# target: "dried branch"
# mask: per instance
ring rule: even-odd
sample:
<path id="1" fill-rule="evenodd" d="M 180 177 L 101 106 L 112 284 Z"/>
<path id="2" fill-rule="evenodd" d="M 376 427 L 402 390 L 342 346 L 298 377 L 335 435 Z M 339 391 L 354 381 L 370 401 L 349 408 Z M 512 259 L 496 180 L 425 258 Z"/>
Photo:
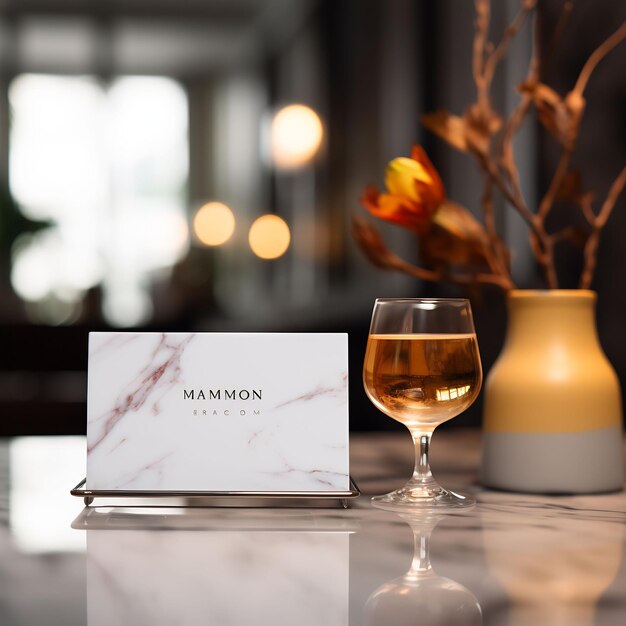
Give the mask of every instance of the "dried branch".
<path id="1" fill-rule="evenodd" d="M 487 58 L 484 65 L 484 75 L 486 83 L 491 84 L 498 64 L 502 59 L 506 53 L 511 40 L 515 37 L 523 25 L 530 12 L 534 10 L 538 0 L 524 0 L 516 16 L 506 29 L 501 40 L 494 50 Z"/>
<path id="2" fill-rule="evenodd" d="M 552 35 L 551 41 L 547 48 L 546 53 L 541 62 L 540 74 L 545 76 L 549 68 L 549 66 L 554 56 L 567 22 L 573 9 L 574 1 L 565 1 L 562 6 L 562 10 Z"/>
<path id="3" fill-rule="evenodd" d="M 572 90 L 564 98 L 540 79 L 556 47 L 572 9 L 573 1 L 565 0 L 546 59 L 540 59 L 536 14 L 534 22 L 532 54 L 526 78 L 519 88 L 521 93 L 519 103 L 504 122 L 493 108 L 490 93 L 497 67 L 506 54 L 513 39 L 520 31 L 529 15 L 536 7 L 538 0 L 520 0 L 520 9 L 495 46 L 489 39 L 491 12 L 491 0 L 475 0 L 475 26 L 472 50 L 472 74 L 476 89 L 476 99 L 460 116 L 441 111 L 421 117 L 424 125 L 459 151 L 468 152 L 476 159 L 484 175 L 482 200 L 484 227 L 481 237 L 469 237 L 473 242 L 472 255 L 480 260 L 479 267 L 466 273 L 445 269 L 426 269 L 406 262 L 387 249 L 379 235 L 366 230 L 361 231 L 362 246 L 376 265 L 389 269 L 395 269 L 426 280 L 446 281 L 466 285 L 475 282 L 494 284 L 506 290 L 513 288 L 508 249 L 498 233 L 494 205 L 494 193 L 496 189 L 528 225 L 531 248 L 550 289 L 559 288 L 554 253 L 556 244 L 567 241 L 584 246 L 584 266 L 580 284 L 586 289 L 592 282 L 600 235 L 626 183 L 626 167 L 616 178 L 598 214 L 593 211 L 591 194 L 582 192 L 580 181 L 572 181 L 571 163 L 586 105 L 584 91 L 595 68 L 626 36 L 626 21 L 592 53 L 584 65 Z M 562 147 L 557 166 L 535 212 L 531 210 L 523 196 L 513 145 L 516 136 L 534 104 L 540 122 Z M 556 202 L 563 199 L 572 201 L 579 206 L 591 230 L 588 236 L 586 230 L 572 226 L 550 234 L 544 225 Z M 450 250 L 439 245 L 437 258 L 422 257 L 433 267 L 439 267 L 438 261 L 456 268 L 466 265 L 459 258 L 453 263 Z M 481 272 L 486 267 L 491 272 Z"/>
<path id="4" fill-rule="evenodd" d="M 489 135 L 498 129 L 498 116 L 493 112 L 489 92 L 497 64 L 501 59 L 511 40 L 519 31 L 527 16 L 536 4 L 536 0 L 524 0 L 519 12 L 505 32 L 498 46 L 490 54 L 487 49 L 490 8 L 490 0 L 476 0 L 476 24 L 473 51 L 473 74 L 477 89 L 477 102 L 469 107 L 465 114 L 467 147 L 477 159 L 490 182 L 498 188 L 505 198 L 527 223 L 531 231 L 531 241 L 535 255 L 544 272 L 549 288 L 558 288 L 553 255 L 553 244 L 544 228 L 542 221 L 538 220 L 525 202 L 520 188 L 518 175 L 512 151 L 512 141 L 530 108 L 532 97 L 526 97 L 507 122 L 499 146 L 501 155 L 499 158 L 491 154 Z M 539 64 L 534 52 L 528 76 L 536 82 Z M 489 219 L 488 214 L 492 209 L 487 198 L 485 219 Z M 499 167 L 503 162 L 506 179 L 502 177 Z M 495 242 L 492 231 L 490 239 Z"/>
<path id="5" fill-rule="evenodd" d="M 504 127 L 499 148 L 499 164 L 506 174 L 508 182 L 518 202 L 525 204 L 521 190 L 518 170 L 513 151 L 513 142 L 516 135 L 525 120 L 533 102 L 532 96 L 527 93 L 523 93 L 517 106 L 511 114 Z M 540 63 L 538 52 L 539 48 L 537 39 L 539 34 L 536 18 L 533 22 L 533 48 L 525 83 L 535 84 L 539 81 Z"/>
<path id="6" fill-rule="evenodd" d="M 475 0 L 475 10 L 476 14 L 475 23 L 475 35 L 473 45 L 472 66 L 473 78 L 477 88 L 477 96 L 479 103 L 483 103 L 486 98 L 488 98 L 487 89 L 484 78 L 485 52 L 487 46 L 488 40 L 490 20 L 490 0 Z"/>
<path id="7" fill-rule="evenodd" d="M 420 267 L 403 260 L 389 249 L 384 242 L 379 232 L 369 221 L 354 214 L 352 221 L 354 238 L 361 249 L 373 264 L 382 269 L 399 271 L 420 279 L 432 282 L 440 282 L 444 281 L 463 286 L 468 286 L 475 283 L 490 284 L 497 286 L 506 291 L 514 288 L 515 286 L 511 279 L 502 276 L 496 273 L 492 274 L 479 272 L 467 274 L 454 273 Z"/>
<path id="8" fill-rule="evenodd" d="M 611 186 L 606 198 L 596 219 L 596 227 L 600 229 L 604 228 L 626 183 L 626 165 L 616 178 Z"/>
<path id="9" fill-rule="evenodd" d="M 568 241 L 573 244 L 583 246 L 588 238 L 587 234 L 579 227 L 573 226 L 568 226 L 550 235 L 550 238 L 554 245 L 563 242 Z"/>
<path id="10" fill-rule="evenodd" d="M 414 277 L 431 282 L 438 282 L 450 279 L 442 272 L 420 267 L 405 261 L 393 253 L 387 260 L 386 265 L 380 267 L 384 269 L 400 271 Z"/>
<path id="11" fill-rule="evenodd" d="M 462 120 L 464 127 L 457 121 L 453 134 L 450 121 L 453 117 L 428 120 L 438 133 L 458 148 L 466 149 L 475 157 L 486 175 L 482 201 L 486 229 L 493 258 L 490 264 L 491 270 L 505 277 L 510 276 L 495 224 L 493 201 L 493 187 L 497 188 L 529 226 L 532 251 L 543 271 L 549 288 L 556 289 L 558 285 L 554 259 L 554 245 L 567 239 L 581 241 L 580 233 L 574 227 L 551 235 L 546 230 L 545 223 L 570 172 L 570 167 L 585 107 L 584 91 L 591 75 L 601 60 L 626 37 L 626 22 L 592 53 L 582 69 L 574 88 L 563 98 L 548 86 L 540 82 L 540 74 L 545 68 L 538 55 L 537 26 L 535 17 L 533 52 L 526 80 L 522 84 L 520 101 L 505 123 L 494 151 L 493 135 L 498 132 L 500 120 L 492 108 L 490 90 L 497 66 L 504 56 L 512 39 L 520 30 L 527 16 L 536 6 L 536 0 L 522 0 L 518 13 L 506 30 L 495 49 L 489 42 L 490 0 L 475 0 L 476 15 L 472 67 L 477 96 L 476 102 L 467 109 Z M 524 200 L 513 150 L 513 141 L 534 103 L 537 107 L 540 120 L 562 145 L 562 151 L 551 181 L 541 199 L 536 213 L 532 212 Z M 591 206 L 591 196 L 583 195 L 577 200 L 586 219 L 592 227 L 592 232 L 585 245 L 585 269 L 580 284 L 591 284 L 600 233 L 624 184 L 619 176 L 599 214 L 595 215 Z M 574 4 L 566 0 L 555 29 L 549 54 L 553 53 Z M 460 130 L 465 130 L 465 142 L 459 141 Z"/>
<path id="12" fill-rule="evenodd" d="M 598 214 L 595 218 L 592 225 L 592 231 L 585 246 L 584 253 L 584 265 L 579 286 L 582 289 L 590 289 L 597 263 L 597 251 L 602 231 L 606 224 L 612 212 L 621 193 L 626 185 L 626 165 L 618 175 L 611 186 L 604 202 Z"/>
<path id="13" fill-rule="evenodd" d="M 388 269 L 393 269 L 398 270 L 415 277 L 435 282 L 446 281 L 461 286 L 469 286 L 477 283 L 482 284 L 490 284 L 498 287 L 505 291 L 509 291 L 515 287 L 514 283 L 498 274 L 480 273 L 464 275 L 455 273 L 446 273 L 438 271 L 430 270 L 416 266 L 403 260 L 395 255 L 393 255 L 393 259 L 389 259 L 389 264 Z"/>
<path id="14" fill-rule="evenodd" d="M 612 51 L 626 36 L 626 20 L 617 30 L 594 51 L 588 59 L 580 73 L 579 77 L 574 87 L 573 91 L 582 95 L 586 87 L 587 83 L 596 67 L 604 57 Z"/>
<path id="15" fill-rule="evenodd" d="M 579 201 L 580 206 L 583 214 L 588 223 L 593 226 L 595 222 L 596 216 L 593 210 L 592 205 L 592 198 L 591 194 L 584 194 Z"/>
<path id="16" fill-rule="evenodd" d="M 602 59 L 626 37 L 626 22 L 624 22 L 611 36 L 592 53 L 583 67 L 574 88 L 565 99 L 565 104 L 570 111 L 572 118 L 567 139 L 551 182 L 539 205 L 538 214 L 543 222 L 553 206 L 559 191 L 568 172 L 578 136 L 578 130 L 585 104 L 583 94 L 587 83 L 592 73 Z"/>
<path id="17" fill-rule="evenodd" d="M 621 27 L 593 52 L 583 67 L 574 88 L 562 102 L 562 108 L 557 110 L 555 115 L 561 111 L 565 111 L 566 123 L 562 129 L 564 137 L 563 148 L 557 166 L 547 190 L 540 201 L 536 217 L 538 223 L 542 228 L 548 215 L 552 209 L 562 186 L 568 174 L 573 154 L 578 138 L 580 123 L 585 107 L 584 90 L 593 71 L 601 60 L 626 37 L 626 21 Z M 588 251 L 593 251 L 593 255 L 597 254 L 597 241 L 599 237 L 594 236 L 595 226 L 586 248 L 586 259 Z M 583 212 L 589 221 L 588 209 L 583 206 Z M 585 266 L 589 265 L 592 261 L 586 261 Z M 537 236 L 532 233 L 531 237 Z M 589 279 L 585 277 L 585 282 Z M 584 269 L 583 274 L 587 273 Z"/>
<path id="18" fill-rule="evenodd" d="M 521 189 L 518 170 L 513 151 L 513 139 L 522 125 L 533 103 L 535 86 L 539 84 L 540 68 L 537 21 L 536 16 L 533 25 L 533 50 L 526 79 L 523 84 L 529 86 L 529 90 L 522 90 L 522 98 L 506 122 L 499 146 L 498 167 L 490 167 L 490 174 L 505 197 L 530 226 L 530 241 L 533 253 L 542 268 L 548 287 L 552 289 L 558 288 L 558 280 L 554 264 L 554 247 L 555 241 L 546 232 L 543 219 L 530 211 L 524 199 Z M 501 179 L 499 172 L 499 167 L 506 174 L 506 181 Z"/>
<path id="19" fill-rule="evenodd" d="M 564 148 L 560 156 L 558 164 L 549 186 L 546 192 L 540 202 L 537 214 L 538 219 L 543 223 L 553 206 L 557 196 L 568 173 L 573 153 L 574 146 Z"/>
<path id="20" fill-rule="evenodd" d="M 507 185 L 495 164 L 490 159 L 482 159 L 482 166 L 504 197 L 526 222 L 531 230 L 531 242 L 535 256 L 544 273 L 549 289 L 558 289 L 558 282 L 554 265 L 554 255 L 552 242 L 542 223 L 530 210 L 519 195 L 512 192 Z"/>
<path id="21" fill-rule="evenodd" d="M 499 151 L 500 153 L 499 164 L 507 176 L 508 183 L 511 187 L 514 193 L 521 195 L 519 175 L 513 152 L 513 142 L 514 138 L 524 121 L 532 105 L 533 100 L 531 96 L 524 94 L 507 122 L 501 139 Z M 523 202 L 523 197 L 519 199 Z"/>
<path id="22" fill-rule="evenodd" d="M 545 67 L 539 59 L 536 18 L 535 25 L 533 52 L 526 80 L 522 84 L 520 101 L 505 123 L 493 155 L 491 136 L 496 132 L 499 119 L 492 108 L 489 92 L 497 66 L 504 56 L 512 39 L 519 32 L 528 14 L 536 7 L 536 0 L 523 0 L 517 15 L 505 31 L 498 45 L 493 49 L 489 43 L 490 0 L 475 0 L 476 16 L 473 49 L 473 75 L 477 91 L 477 102 L 468 108 L 464 116 L 466 141 L 464 145 L 477 159 L 486 176 L 483 197 L 485 224 L 492 250 L 496 259 L 502 260 L 494 218 L 492 191 L 496 186 L 507 201 L 521 216 L 530 228 L 530 241 L 533 252 L 544 273 L 549 288 L 556 289 L 558 284 L 554 260 L 554 246 L 561 241 L 575 237 L 573 230 L 565 230 L 550 236 L 545 227 L 545 222 L 556 201 L 569 173 L 585 106 L 584 91 L 591 75 L 601 60 L 626 37 L 626 22 L 592 53 L 582 69 L 574 87 L 564 99 L 552 89 L 540 82 L 540 73 Z M 541 121 L 562 145 L 562 152 L 550 183 L 541 199 L 536 213 L 532 212 L 524 200 L 520 185 L 519 174 L 513 151 L 513 140 L 535 102 Z M 594 264 L 601 225 L 590 206 L 590 197 L 581 197 L 579 203 L 586 219 L 592 226 L 592 233 L 585 246 L 586 268 Z M 551 54 L 556 46 L 572 8 L 572 2 L 565 2 L 553 36 Z M 592 268 L 585 272 L 584 282 L 590 282 Z M 494 271 L 502 272 L 502 268 L 493 266 Z M 449 123 L 446 131 L 450 138 Z"/>
<path id="23" fill-rule="evenodd" d="M 493 182 L 490 177 L 486 177 L 484 185 L 482 200 L 482 204 L 484 212 L 485 225 L 486 231 L 493 248 L 496 247 L 495 243 L 499 238 L 495 221 L 495 214 L 493 202 Z"/>
<path id="24" fill-rule="evenodd" d="M 493 180 L 489 177 L 485 178 L 482 201 L 485 223 L 485 229 L 488 237 L 489 249 L 485 255 L 493 272 L 499 274 L 512 282 L 509 264 L 509 257 L 507 249 L 504 243 L 498 234 L 497 227 L 495 220 L 495 212 L 493 202 Z"/>

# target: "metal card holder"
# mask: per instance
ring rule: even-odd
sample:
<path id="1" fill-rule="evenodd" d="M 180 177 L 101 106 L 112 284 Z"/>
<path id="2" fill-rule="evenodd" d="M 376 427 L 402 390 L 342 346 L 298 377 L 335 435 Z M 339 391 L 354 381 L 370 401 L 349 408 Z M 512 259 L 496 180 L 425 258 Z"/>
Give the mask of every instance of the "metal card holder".
<path id="1" fill-rule="evenodd" d="M 84 488 L 86 477 L 70 491 L 71 495 L 77 497 L 82 497 L 86 506 L 90 506 L 96 498 L 147 499 L 176 498 L 185 500 L 187 506 L 260 506 L 264 507 L 273 506 L 302 506 L 339 505 L 345 508 L 349 508 L 351 500 L 359 496 L 361 492 L 352 477 L 350 477 L 350 489 L 345 491 L 161 491 L 131 490 L 91 490 Z"/>

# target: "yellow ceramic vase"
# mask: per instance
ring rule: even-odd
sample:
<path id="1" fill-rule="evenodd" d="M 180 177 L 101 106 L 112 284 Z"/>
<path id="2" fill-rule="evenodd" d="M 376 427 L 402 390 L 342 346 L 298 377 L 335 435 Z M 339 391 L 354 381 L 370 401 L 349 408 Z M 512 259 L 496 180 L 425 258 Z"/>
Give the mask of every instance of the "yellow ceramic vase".
<path id="1" fill-rule="evenodd" d="M 488 486 L 508 490 L 539 493 L 594 493 L 622 489 L 624 481 L 621 396 L 619 381 L 600 344 L 596 332 L 595 311 L 596 293 L 585 290 L 555 290 L 551 291 L 512 291 L 508 297 L 508 332 L 503 350 L 487 378 L 485 386 L 484 428 L 481 473 L 482 482 Z"/>

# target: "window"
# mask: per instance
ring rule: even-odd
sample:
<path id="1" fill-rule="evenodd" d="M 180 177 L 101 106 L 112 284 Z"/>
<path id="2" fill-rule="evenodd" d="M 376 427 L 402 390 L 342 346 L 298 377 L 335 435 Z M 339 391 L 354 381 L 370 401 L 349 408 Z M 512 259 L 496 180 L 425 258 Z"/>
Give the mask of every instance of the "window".
<path id="1" fill-rule="evenodd" d="M 106 84 L 91 76 L 75 77 L 27 74 L 17 77 L 11 85 L 10 188 L 26 217 L 49 222 L 49 226 L 35 234 L 23 235 L 14 246 L 11 279 L 15 291 L 32 305 L 39 318 L 50 323 L 67 323 L 78 317 L 86 290 L 101 284 L 105 319 L 114 326 L 132 326 L 149 321 L 153 309 L 149 289 L 154 279 L 166 277 L 170 268 L 187 253 L 189 239 L 186 212 L 186 189 L 188 168 L 187 99 L 183 88 L 172 79 L 161 77 L 120 77 Z"/>

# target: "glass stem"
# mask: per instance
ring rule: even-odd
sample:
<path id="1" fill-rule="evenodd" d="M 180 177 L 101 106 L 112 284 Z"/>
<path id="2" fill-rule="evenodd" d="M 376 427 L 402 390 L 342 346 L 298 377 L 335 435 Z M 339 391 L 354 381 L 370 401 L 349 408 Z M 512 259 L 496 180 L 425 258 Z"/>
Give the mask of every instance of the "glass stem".
<path id="1" fill-rule="evenodd" d="M 410 570 L 406 574 L 415 576 L 428 572 L 432 570 L 429 554 L 429 545 L 432 528 L 428 528 L 425 530 L 413 528 L 414 538 L 414 554 Z"/>
<path id="2" fill-rule="evenodd" d="M 410 488 L 431 489 L 439 486 L 434 479 L 432 475 L 429 463 L 429 450 L 432 433 L 412 433 L 413 439 L 415 446 L 415 465 L 413 474 L 409 484 Z"/>

